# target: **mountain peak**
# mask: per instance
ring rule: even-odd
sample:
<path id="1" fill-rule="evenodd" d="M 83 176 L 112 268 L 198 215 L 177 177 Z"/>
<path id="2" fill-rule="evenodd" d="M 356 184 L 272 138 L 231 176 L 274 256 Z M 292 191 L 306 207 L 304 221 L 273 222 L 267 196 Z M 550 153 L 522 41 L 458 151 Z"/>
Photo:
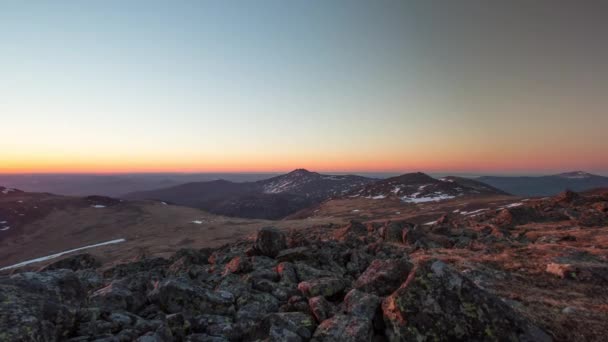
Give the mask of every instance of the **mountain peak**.
<path id="1" fill-rule="evenodd" d="M 306 169 L 302 168 L 299 168 L 294 170 L 288 173 L 291 174 L 309 174 L 314 173 Z"/>
<path id="2" fill-rule="evenodd" d="M 437 182 L 437 180 L 426 174 L 421 172 L 416 172 L 412 173 L 409 173 L 403 174 L 389 179 L 392 179 L 397 180 L 401 182 L 412 183 L 425 183 L 429 182 L 430 183 Z"/>
<path id="3" fill-rule="evenodd" d="M 556 175 L 556 176 L 564 178 L 577 179 L 582 179 L 592 177 L 593 175 L 589 173 L 582 171 L 574 171 L 570 172 L 563 173 Z"/>

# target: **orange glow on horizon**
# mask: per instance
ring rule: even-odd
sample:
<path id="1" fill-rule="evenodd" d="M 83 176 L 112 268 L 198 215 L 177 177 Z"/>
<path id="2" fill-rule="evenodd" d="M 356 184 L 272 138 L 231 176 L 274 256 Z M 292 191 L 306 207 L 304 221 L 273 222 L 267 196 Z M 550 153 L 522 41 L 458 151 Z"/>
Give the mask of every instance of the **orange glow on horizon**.
<path id="1" fill-rule="evenodd" d="M 593 159 L 593 156 L 583 154 L 568 158 L 561 156 L 546 156 L 531 154 L 523 156 L 513 154 L 493 155 L 477 154 L 454 154 L 449 155 L 441 154 L 415 155 L 396 157 L 386 155 L 372 156 L 333 156 L 329 155 L 320 157 L 308 156 L 229 156 L 208 158 L 179 156 L 171 158 L 143 158 L 128 157 L 116 158 L 108 157 L 84 158 L 75 156 L 71 158 L 15 158 L 3 161 L 0 167 L 0 174 L 31 173 L 98 173 L 102 174 L 121 173 L 168 173 L 251 172 L 287 172 L 297 168 L 305 168 L 312 171 L 325 172 L 411 172 L 415 171 L 430 172 L 517 172 L 532 171 L 539 172 L 553 170 L 591 170 L 608 169 L 608 165 L 588 162 Z"/>

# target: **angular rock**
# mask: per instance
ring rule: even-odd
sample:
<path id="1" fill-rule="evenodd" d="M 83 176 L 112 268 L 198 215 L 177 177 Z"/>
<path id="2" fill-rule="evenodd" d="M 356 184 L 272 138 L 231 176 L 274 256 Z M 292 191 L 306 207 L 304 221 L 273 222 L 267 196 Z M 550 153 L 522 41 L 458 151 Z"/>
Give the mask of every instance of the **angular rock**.
<path id="1" fill-rule="evenodd" d="M 318 322 L 321 322 L 329 318 L 335 314 L 335 309 L 331 303 L 326 300 L 323 296 L 317 296 L 308 299 L 308 304 L 313 315 L 314 315 Z"/>
<path id="2" fill-rule="evenodd" d="M 130 290 L 116 282 L 113 282 L 107 286 L 92 293 L 89 299 L 91 303 L 108 310 L 126 310 L 133 311 L 140 307 L 143 303 L 137 301 L 134 295 Z"/>
<path id="3" fill-rule="evenodd" d="M 226 274 L 231 273 L 244 273 L 249 272 L 253 269 L 252 264 L 247 258 L 248 257 L 241 256 L 237 256 L 232 259 L 228 264 L 226 264 L 224 273 Z"/>
<path id="4" fill-rule="evenodd" d="M 283 250 L 276 255 L 276 259 L 280 262 L 284 262 L 286 261 L 291 262 L 299 260 L 303 260 L 309 258 L 311 251 L 309 247 L 294 247 L 296 248 L 291 248 Z"/>
<path id="5" fill-rule="evenodd" d="M 403 242 L 402 238 L 404 229 L 409 225 L 402 222 L 391 222 L 386 225 L 382 231 L 382 238 L 387 242 L 395 242 L 399 243 Z"/>
<path id="6" fill-rule="evenodd" d="M 195 284 L 183 279 L 178 278 L 176 279 L 168 279 L 157 284 L 148 296 L 152 302 L 158 303 L 161 308 L 169 313 L 176 313 L 180 312 L 226 314 L 234 311 L 234 296 L 227 292 L 213 292 L 200 287 Z"/>
<path id="7" fill-rule="evenodd" d="M 298 281 L 298 277 L 296 271 L 296 270 L 293 264 L 289 262 L 280 262 L 282 263 L 278 264 L 276 268 L 277 272 L 280 276 L 280 278 L 281 282 L 288 283 L 297 283 Z"/>
<path id="8" fill-rule="evenodd" d="M 361 342 L 368 342 L 372 340 L 373 332 L 373 328 L 371 320 L 364 319 L 359 317 L 340 314 L 322 322 L 316 329 L 311 341 L 318 342 L 338 342 L 342 341 Z"/>
<path id="9" fill-rule="evenodd" d="M 63 269 L 41 273 L 34 273 L 28 272 L 8 277 L 0 277 L 0 341 L 26 341 L 41 340 L 45 341 L 64 340 L 76 332 L 77 326 L 77 312 L 73 306 L 78 306 L 84 298 L 83 288 L 74 274 L 71 270 Z"/>
<path id="10" fill-rule="evenodd" d="M 367 235 L 368 231 L 366 227 L 360 222 L 352 220 L 354 221 L 350 221 L 348 225 L 334 232 L 334 239 L 341 241 L 353 241 L 358 239 Z"/>
<path id="11" fill-rule="evenodd" d="M 294 340 L 294 334 L 306 341 L 310 339 L 316 327 L 315 319 L 311 316 L 307 314 L 299 312 L 285 312 L 281 313 L 272 313 L 266 316 L 256 328 L 250 337 L 254 340 L 257 339 L 264 339 L 269 337 L 276 338 L 282 336 L 289 336 L 291 340 Z"/>
<path id="12" fill-rule="evenodd" d="M 100 260 L 89 254 L 85 253 L 67 257 L 65 258 L 50 264 L 42 268 L 41 271 L 55 270 L 58 269 L 69 269 L 74 271 L 95 268 L 101 266 Z"/>
<path id="13" fill-rule="evenodd" d="M 331 297 L 343 291 L 346 286 L 346 282 L 342 279 L 334 277 L 326 277 L 300 282 L 298 285 L 298 289 L 307 297 L 314 297 L 318 296 Z"/>
<path id="14" fill-rule="evenodd" d="M 260 252 L 261 254 L 272 258 L 276 257 L 279 253 L 281 251 L 287 247 L 285 234 L 276 228 L 272 227 L 265 227 L 260 230 L 257 234 L 254 246 L 256 250 Z"/>
<path id="15" fill-rule="evenodd" d="M 412 275 L 404 285 L 383 301 L 383 311 L 386 335 L 390 341 L 407 340 L 438 340 L 442 341 L 457 340 L 477 340 L 552 341 L 550 336 L 514 311 L 505 303 L 495 296 L 479 288 L 470 280 L 440 261 L 429 261 L 414 270 Z"/>
<path id="16" fill-rule="evenodd" d="M 350 315 L 370 320 L 372 320 L 380 307 L 382 300 L 381 298 L 375 295 L 364 292 L 356 289 L 353 289 L 347 293 L 344 299 L 344 311 Z"/>
<path id="17" fill-rule="evenodd" d="M 363 274 L 357 279 L 353 285 L 353 287 L 362 291 L 375 294 L 382 296 L 390 294 L 400 286 L 407 278 L 413 265 L 405 259 L 401 259 L 382 260 L 377 259 L 372 262 Z"/>
<path id="18" fill-rule="evenodd" d="M 323 277 L 333 277 L 334 273 L 330 271 L 318 269 L 303 263 L 295 263 L 294 267 L 297 277 L 299 281 L 305 281 Z"/>

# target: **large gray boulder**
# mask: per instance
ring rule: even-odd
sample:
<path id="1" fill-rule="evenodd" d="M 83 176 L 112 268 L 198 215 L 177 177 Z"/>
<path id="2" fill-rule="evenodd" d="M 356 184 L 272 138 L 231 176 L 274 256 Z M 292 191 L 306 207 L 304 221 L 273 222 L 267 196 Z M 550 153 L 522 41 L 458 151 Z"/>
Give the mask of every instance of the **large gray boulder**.
<path id="1" fill-rule="evenodd" d="M 254 247 L 257 251 L 263 255 L 273 258 L 277 256 L 281 251 L 287 248 L 287 246 L 285 234 L 276 228 L 272 227 L 265 227 L 260 230 L 257 234 L 255 242 Z"/>
<path id="2" fill-rule="evenodd" d="M 396 291 L 384 300 L 382 304 L 386 335 L 390 341 L 486 341 L 493 340 L 516 341 L 552 341 L 551 337 L 523 317 L 519 315 L 499 298 L 477 287 L 473 282 L 446 264 L 440 261 L 429 261 L 414 270 L 413 276 Z"/>
<path id="3" fill-rule="evenodd" d="M 362 291 L 375 294 L 382 296 L 388 295 L 398 288 L 407 278 L 412 267 L 412 264 L 405 259 L 401 258 L 402 259 L 395 259 L 383 260 L 377 259 L 373 261 L 354 283 L 354 287 Z"/>

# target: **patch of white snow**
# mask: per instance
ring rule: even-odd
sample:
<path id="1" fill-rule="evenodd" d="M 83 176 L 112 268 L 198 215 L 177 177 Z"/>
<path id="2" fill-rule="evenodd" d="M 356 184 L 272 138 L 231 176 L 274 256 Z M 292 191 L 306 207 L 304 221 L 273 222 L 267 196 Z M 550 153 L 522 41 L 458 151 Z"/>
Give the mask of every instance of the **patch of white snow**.
<path id="1" fill-rule="evenodd" d="M 67 254 L 86 249 L 98 247 L 106 245 L 114 244 L 124 242 L 127 240 L 122 238 L 118 239 L 87 246 L 77 248 L 65 251 L 47 256 L 29 260 L 13 265 L 0 268 L 0 271 L 15 268 L 21 267 L 26 265 L 34 263 L 48 260 L 56 258 L 61 256 Z"/>
<path id="2" fill-rule="evenodd" d="M 413 197 L 417 194 L 412 194 L 412 196 L 411 197 L 405 196 L 401 198 L 404 202 L 414 203 L 435 202 L 443 200 L 452 199 L 456 197 L 445 194 L 439 193 L 434 196 L 420 197 Z"/>

